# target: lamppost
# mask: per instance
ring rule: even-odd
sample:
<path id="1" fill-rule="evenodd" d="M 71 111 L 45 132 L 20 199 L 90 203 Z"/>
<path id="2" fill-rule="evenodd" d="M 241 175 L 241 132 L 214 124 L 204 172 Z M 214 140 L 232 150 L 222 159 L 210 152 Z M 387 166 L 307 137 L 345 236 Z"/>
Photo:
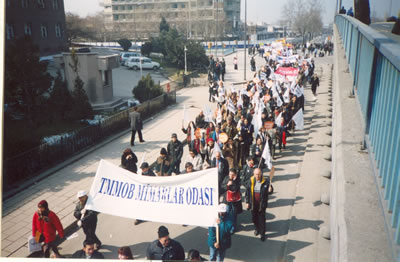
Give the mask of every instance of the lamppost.
<path id="1" fill-rule="evenodd" d="M 244 38 L 245 36 L 244 43 L 244 80 L 246 80 L 246 57 L 247 51 L 246 53 L 247 45 L 247 0 L 245 0 L 245 19 L 244 32 L 245 30 Z"/>
<path id="2" fill-rule="evenodd" d="M 184 73 L 186 76 L 187 72 L 187 49 L 185 44 L 184 49 L 184 57 L 185 69 Z"/>

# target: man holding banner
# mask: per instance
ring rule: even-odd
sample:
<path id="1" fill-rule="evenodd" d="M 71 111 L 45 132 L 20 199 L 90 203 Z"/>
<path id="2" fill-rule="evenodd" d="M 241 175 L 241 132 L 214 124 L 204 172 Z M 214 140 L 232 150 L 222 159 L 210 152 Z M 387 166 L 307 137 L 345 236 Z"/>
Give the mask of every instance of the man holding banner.
<path id="1" fill-rule="evenodd" d="M 226 250 L 231 247 L 231 237 L 232 223 L 227 214 L 227 208 L 226 204 L 219 204 L 218 211 L 219 217 L 216 222 L 217 223 L 216 227 L 209 227 L 208 236 L 208 245 L 210 249 L 210 256 L 209 261 L 223 261 L 225 257 Z"/>

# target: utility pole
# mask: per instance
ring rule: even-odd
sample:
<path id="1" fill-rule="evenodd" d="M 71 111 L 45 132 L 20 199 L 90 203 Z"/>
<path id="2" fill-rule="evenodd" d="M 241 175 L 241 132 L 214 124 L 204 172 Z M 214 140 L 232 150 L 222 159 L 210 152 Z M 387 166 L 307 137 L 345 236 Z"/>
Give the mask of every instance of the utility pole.
<path id="1" fill-rule="evenodd" d="M 245 23 L 244 28 L 245 34 L 244 38 L 245 36 L 244 43 L 244 80 L 246 80 L 246 57 L 247 51 L 246 53 L 247 45 L 247 0 L 245 0 Z"/>

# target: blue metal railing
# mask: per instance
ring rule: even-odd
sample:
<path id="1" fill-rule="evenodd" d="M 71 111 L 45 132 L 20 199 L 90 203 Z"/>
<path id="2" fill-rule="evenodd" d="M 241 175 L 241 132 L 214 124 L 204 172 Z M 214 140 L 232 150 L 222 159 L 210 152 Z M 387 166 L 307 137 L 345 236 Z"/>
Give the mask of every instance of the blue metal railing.
<path id="1" fill-rule="evenodd" d="M 343 15 L 336 15 L 335 21 L 344 46 L 349 68 L 353 81 L 353 90 L 356 94 L 360 105 L 365 127 L 365 139 L 378 171 L 379 180 L 384 190 L 384 196 L 388 211 L 391 213 L 391 225 L 395 230 L 395 242 L 400 245 L 400 127 L 400 43 L 372 29 L 354 18 Z"/>

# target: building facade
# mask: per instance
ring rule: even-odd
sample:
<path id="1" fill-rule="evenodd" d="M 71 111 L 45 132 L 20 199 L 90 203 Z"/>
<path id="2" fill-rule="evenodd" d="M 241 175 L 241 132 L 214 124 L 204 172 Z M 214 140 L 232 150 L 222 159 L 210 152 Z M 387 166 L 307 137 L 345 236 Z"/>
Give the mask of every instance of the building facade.
<path id="1" fill-rule="evenodd" d="M 229 36 L 234 36 L 240 20 L 240 0 L 103 0 L 104 11 L 107 27 L 115 32 L 116 30 L 122 35 L 130 39 L 145 39 L 159 34 L 159 24 L 163 16 L 169 24 L 171 28 L 175 28 L 189 38 L 207 40 L 211 40 L 216 37 L 219 39 Z"/>
<path id="2" fill-rule="evenodd" d="M 67 47 L 66 24 L 63 0 L 5 0 L 6 12 L 6 19 L 5 31 L 6 47 L 10 42 L 19 37 L 30 36 L 35 44 L 39 46 L 41 56 L 56 54 L 62 51 L 66 51 Z"/>

